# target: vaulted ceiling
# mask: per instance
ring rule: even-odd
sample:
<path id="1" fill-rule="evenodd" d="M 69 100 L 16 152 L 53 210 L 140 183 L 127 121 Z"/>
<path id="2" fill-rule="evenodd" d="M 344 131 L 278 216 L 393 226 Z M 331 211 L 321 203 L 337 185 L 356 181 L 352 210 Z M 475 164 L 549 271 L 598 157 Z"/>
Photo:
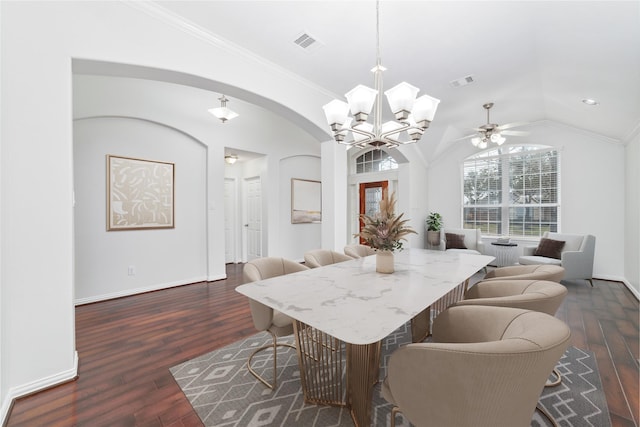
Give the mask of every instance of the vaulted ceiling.
<path id="1" fill-rule="evenodd" d="M 380 5 L 380 52 L 386 71 L 384 75 L 385 90 L 404 80 L 442 101 L 436 116 L 420 145 L 428 156 L 448 145 L 469 142 L 456 140 L 487 121 L 483 103 L 495 102 L 490 121 L 497 123 L 552 121 L 601 135 L 617 142 L 624 142 L 640 127 L 640 1 L 470 1 L 419 1 L 381 0 Z M 376 2 L 369 1 L 160 1 L 156 5 L 167 9 L 183 19 L 295 73 L 344 99 L 344 93 L 358 84 L 373 86 L 373 76 L 369 71 L 376 62 Z M 302 34 L 307 34 L 317 41 L 304 50 L 293 42 Z M 455 88 L 450 82 L 472 75 L 473 83 Z M 588 106 L 581 101 L 587 98 L 596 99 L 600 105 Z"/>

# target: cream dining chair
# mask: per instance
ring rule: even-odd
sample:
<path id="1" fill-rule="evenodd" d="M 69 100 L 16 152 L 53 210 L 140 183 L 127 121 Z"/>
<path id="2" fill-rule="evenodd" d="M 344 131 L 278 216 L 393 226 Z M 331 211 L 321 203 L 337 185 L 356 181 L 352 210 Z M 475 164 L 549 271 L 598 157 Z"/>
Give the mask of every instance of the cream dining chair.
<path id="1" fill-rule="evenodd" d="M 336 263 L 351 260 L 354 258 L 336 251 L 321 249 L 314 250 L 309 251 L 304 254 L 305 265 L 311 268 L 315 268 Z"/>
<path id="2" fill-rule="evenodd" d="M 294 348 L 296 347 L 286 343 L 279 343 L 276 338 L 293 334 L 293 319 L 276 310 L 249 298 L 251 313 L 255 328 L 259 331 L 266 331 L 272 336 L 272 343 L 256 349 L 249 357 L 247 364 L 248 371 L 269 388 L 275 389 L 277 385 L 277 347 L 281 346 Z M 253 282 L 309 269 L 307 267 L 294 261 L 277 257 L 266 257 L 249 261 L 243 268 L 243 283 Z M 253 369 L 252 361 L 255 355 L 265 349 L 273 349 L 273 382 L 269 383 L 265 378 Z"/>
<path id="3" fill-rule="evenodd" d="M 538 311 L 554 316 L 568 293 L 567 288 L 563 285 L 554 281 L 532 280 L 495 280 L 491 281 L 480 282 L 467 290 L 464 300 L 456 302 L 456 306 L 469 305 L 480 305 L 517 308 Z M 546 383 L 548 387 L 559 385 L 562 380 L 560 371 L 554 368 L 553 373 L 556 378 Z"/>
<path id="4" fill-rule="evenodd" d="M 391 417 L 391 426 L 395 427 L 395 416 L 399 411 L 415 426 L 493 427 L 498 426 L 522 427 L 530 425 L 541 392 L 550 373 L 569 345 L 570 328 L 557 318 L 541 312 L 511 308 L 483 306 L 455 306 L 441 313 L 434 321 L 433 342 L 406 345 L 393 352 L 389 360 L 387 376 L 382 385 L 382 396 L 394 406 Z"/>
<path id="5" fill-rule="evenodd" d="M 359 258 L 368 256 L 376 253 L 375 249 L 371 248 L 370 246 L 359 244 L 351 244 L 344 247 L 344 254 L 353 258 Z"/>

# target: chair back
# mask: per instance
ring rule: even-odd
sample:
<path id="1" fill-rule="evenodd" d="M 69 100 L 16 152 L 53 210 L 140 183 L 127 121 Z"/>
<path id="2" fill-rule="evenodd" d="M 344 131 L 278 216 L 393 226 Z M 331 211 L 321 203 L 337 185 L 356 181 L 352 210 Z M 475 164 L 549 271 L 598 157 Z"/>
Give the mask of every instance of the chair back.
<path id="1" fill-rule="evenodd" d="M 368 256 L 376 253 L 375 249 L 372 248 L 366 245 L 358 244 L 351 244 L 344 247 L 344 254 L 353 258 L 359 258 Z"/>
<path id="2" fill-rule="evenodd" d="M 564 276 L 565 271 L 563 267 L 555 265 L 543 264 L 535 264 L 533 265 L 521 265 L 501 267 L 488 272 L 483 279 L 483 281 L 494 280 L 547 280 L 556 282 L 560 282 Z"/>
<path id="3" fill-rule="evenodd" d="M 304 254 L 305 265 L 311 268 L 315 268 L 336 263 L 345 261 L 353 259 L 353 258 L 349 256 L 335 251 L 322 249 L 318 249 L 316 250 L 309 251 Z"/>
<path id="4" fill-rule="evenodd" d="M 458 301 L 455 305 L 477 305 L 510 307 L 543 312 L 553 316 L 561 305 L 568 292 L 566 287 L 556 282 L 535 280 L 496 280 L 494 281 L 480 282 L 468 289 L 464 300 Z"/>
<path id="5" fill-rule="evenodd" d="M 308 267 L 294 261 L 278 257 L 265 257 L 253 260 L 246 263 L 243 269 L 243 283 L 246 283 L 266 279 L 300 271 L 308 270 Z M 274 309 L 252 299 L 249 299 L 250 308 L 254 325 L 258 331 L 265 331 L 273 328 L 274 320 Z M 288 331 L 288 325 L 284 325 L 289 319 L 282 319 L 283 326 L 287 326 L 286 330 Z M 279 316 L 285 316 L 277 313 L 275 314 Z M 274 333 L 278 334 L 277 329 Z"/>
<path id="6" fill-rule="evenodd" d="M 395 351 L 390 358 L 387 377 L 382 388 L 384 398 L 396 405 L 407 419 L 416 426 L 453 426 L 460 427 L 529 426 L 540 394 L 552 370 L 569 345 L 570 329 L 562 321 L 545 313 L 511 308 L 480 306 L 456 306 L 448 309 L 437 317 L 434 323 L 434 342 L 405 345 Z"/>

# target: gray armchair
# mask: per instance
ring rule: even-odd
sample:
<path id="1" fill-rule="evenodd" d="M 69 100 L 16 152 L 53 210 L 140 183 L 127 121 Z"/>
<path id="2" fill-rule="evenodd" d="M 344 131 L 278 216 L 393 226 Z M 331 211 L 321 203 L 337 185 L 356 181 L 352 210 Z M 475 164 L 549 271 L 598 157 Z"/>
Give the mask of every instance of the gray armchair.
<path id="1" fill-rule="evenodd" d="M 484 253 L 484 244 L 482 241 L 480 229 L 443 229 L 441 235 L 441 242 L 440 249 L 445 250 L 466 253 L 480 254 Z M 447 234 L 463 236 L 463 245 L 466 248 L 451 248 L 447 249 L 449 245 L 447 243 Z"/>
<path id="2" fill-rule="evenodd" d="M 415 426 L 451 426 L 462 427 L 529 426 L 540 394 L 550 373 L 568 346 L 570 338 L 570 328 L 557 318 L 544 313 L 513 308 L 478 306 L 462 306 L 449 308 L 435 319 L 432 343 L 409 344 L 396 350 L 390 358 L 387 376 L 382 386 L 382 396 L 396 407 L 392 412 L 392 427 L 395 426 L 395 415 L 398 410 Z"/>
<path id="3" fill-rule="evenodd" d="M 560 259 L 543 256 L 534 256 L 537 246 L 523 247 L 523 255 L 519 259 L 520 265 L 548 264 L 561 266 L 565 269 L 564 280 L 585 279 L 593 286 L 593 269 L 595 249 L 595 236 L 591 235 L 563 234 L 550 232 L 544 232 L 543 238 L 551 239 L 565 242 L 561 252 Z"/>

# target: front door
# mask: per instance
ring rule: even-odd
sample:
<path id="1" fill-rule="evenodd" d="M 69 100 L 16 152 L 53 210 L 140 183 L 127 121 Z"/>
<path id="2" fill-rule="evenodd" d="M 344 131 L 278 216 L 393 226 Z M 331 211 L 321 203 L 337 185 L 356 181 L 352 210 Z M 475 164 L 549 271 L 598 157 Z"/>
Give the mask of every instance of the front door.
<path id="1" fill-rule="evenodd" d="M 359 213 L 362 215 L 372 216 L 379 212 L 379 203 L 381 199 L 387 195 L 388 181 L 378 181 L 380 182 L 361 183 L 359 191 Z M 359 231 L 362 231 L 364 224 L 361 218 L 359 224 Z M 360 243 L 365 244 L 364 240 L 360 237 Z"/>

